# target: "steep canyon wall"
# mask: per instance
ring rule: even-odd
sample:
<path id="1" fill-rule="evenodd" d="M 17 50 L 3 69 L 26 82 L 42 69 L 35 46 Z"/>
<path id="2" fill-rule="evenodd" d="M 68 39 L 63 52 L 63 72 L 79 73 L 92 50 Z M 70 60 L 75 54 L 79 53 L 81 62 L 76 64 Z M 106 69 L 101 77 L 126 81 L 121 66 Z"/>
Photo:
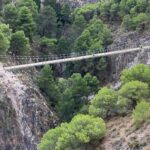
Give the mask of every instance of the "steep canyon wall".
<path id="1" fill-rule="evenodd" d="M 58 120 L 54 112 L 48 108 L 48 107 L 44 98 L 40 93 L 37 87 L 29 80 L 27 76 L 20 74 L 14 75 L 13 73 L 4 71 L 1 66 L 0 71 L 0 150 L 37 150 L 37 145 L 42 136 L 49 128 L 54 128 L 57 124 L 57 120 Z"/>
<path id="2" fill-rule="evenodd" d="M 148 51 L 141 51 L 137 53 L 137 52 L 122 54 L 114 56 L 112 56 L 108 58 L 109 62 L 110 80 L 111 81 L 117 82 L 119 80 L 122 70 L 126 68 L 129 68 L 135 65 L 140 63 L 149 64 L 150 58 L 150 50 Z M 129 48 L 140 47 L 141 45 L 146 46 L 150 45 L 150 32 L 146 31 L 144 32 L 140 32 L 135 31 L 135 32 L 120 33 L 115 32 L 113 38 L 113 42 L 108 48 L 109 51 L 113 51 L 122 49 Z"/>

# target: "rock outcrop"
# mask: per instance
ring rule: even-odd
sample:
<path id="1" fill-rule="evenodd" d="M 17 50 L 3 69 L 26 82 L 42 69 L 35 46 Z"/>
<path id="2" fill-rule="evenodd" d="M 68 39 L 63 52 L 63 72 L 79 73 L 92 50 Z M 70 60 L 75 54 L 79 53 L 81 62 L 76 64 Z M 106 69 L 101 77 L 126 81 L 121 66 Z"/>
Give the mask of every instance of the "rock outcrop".
<path id="1" fill-rule="evenodd" d="M 50 128 L 56 127 L 58 119 L 53 111 L 49 109 L 44 98 L 40 93 L 38 89 L 26 75 L 20 74 L 16 75 L 10 72 L 6 72 L 1 66 L 0 71 L 0 150 L 37 150 L 37 145 L 43 134 L 44 133 Z"/>
<path id="2" fill-rule="evenodd" d="M 107 134 L 104 140 L 101 142 L 100 143 L 95 150 L 149 150 L 150 148 L 150 123 L 148 122 L 144 123 L 139 129 L 136 129 L 132 122 L 132 118 L 129 116 L 125 116 L 127 117 L 117 117 L 112 119 L 107 122 Z"/>
<path id="3" fill-rule="evenodd" d="M 131 53 L 121 54 L 114 56 L 109 57 L 110 78 L 109 82 L 117 82 L 120 78 L 121 73 L 123 69 L 132 67 L 133 66 L 140 63 L 149 64 L 150 58 L 150 49 L 149 51 L 145 51 L 135 52 Z M 145 46 L 149 46 L 150 44 L 150 32 L 147 31 L 143 32 L 138 32 L 136 31 L 134 32 L 120 33 L 120 27 L 118 27 L 118 30 L 114 32 L 113 33 L 113 42 L 108 48 L 109 51 L 119 50 L 129 48 L 134 48 L 138 47 L 142 45 Z"/>

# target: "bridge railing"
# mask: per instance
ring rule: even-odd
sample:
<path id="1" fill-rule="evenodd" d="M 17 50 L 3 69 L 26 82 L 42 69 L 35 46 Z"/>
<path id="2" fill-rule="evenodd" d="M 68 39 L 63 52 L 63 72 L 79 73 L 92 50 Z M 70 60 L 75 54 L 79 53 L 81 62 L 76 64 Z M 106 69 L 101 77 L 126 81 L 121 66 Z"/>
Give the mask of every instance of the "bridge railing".
<path id="1" fill-rule="evenodd" d="M 58 54 L 60 55 L 53 54 L 38 56 L 32 56 L 26 55 L 28 56 L 12 55 L 0 55 L 0 61 L 4 62 L 6 64 L 3 66 L 10 66 L 14 65 L 11 63 L 15 62 L 14 66 L 15 65 L 24 64 L 28 64 L 41 62 L 48 61 L 63 59 L 69 58 L 73 58 L 82 56 L 86 56 L 100 54 L 104 52 L 104 50 L 106 54 L 107 52 L 108 51 L 108 53 L 117 53 L 117 51 L 125 51 L 125 50 L 132 51 L 132 48 L 134 52 L 134 49 L 141 49 L 142 47 L 140 46 L 141 47 L 122 49 L 124 50 L 109 51 L 107 49 L 103 50 L 99 50 L 98 52 L 98 50 L 94 52 L 93 50 L 93 52 L 89 51 L 80 52 L 80 53 L 78 52 L 74 53 L 76 52 L 65 54 Z M 147 47 L 145 46 L 150 47 L 147 42 L 147 46 L 146 43 L 143 47 L 145 47 L 145 48 Z M 104 53 L 103 57 L 109 55 L 105 55 Z"/>
<path id="2" fill-rule="evenodd" d="M 81 53 L 77 52 L 76 53 L 72 52 L 74 53 L 63 54 L 55 55 L 57 54 L 53 54 L 38 56 L 39 55 L 35 56 L 31 56 L 27 55 L 26 56 L 16 55 L 0 55 L 0 61 L 5 62 L 3 63 L 12 62 L 16 62 L 16 61 L 20 63 L 21 64 L 25 63 L 38 62 L 46 61 L 50 60 L 54 60 L 61 59 L 70 58 L 89 55 L 101 53 L 104 51 L 100 51 L 92 52 L 86 51 L 84 52 L 79 52 Z"/>

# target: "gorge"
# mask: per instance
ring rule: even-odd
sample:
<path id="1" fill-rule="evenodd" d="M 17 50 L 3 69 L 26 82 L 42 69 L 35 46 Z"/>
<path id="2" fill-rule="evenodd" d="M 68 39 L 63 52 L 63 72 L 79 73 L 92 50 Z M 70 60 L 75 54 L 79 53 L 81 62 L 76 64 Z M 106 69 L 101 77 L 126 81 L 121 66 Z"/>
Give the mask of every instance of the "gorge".
<path id="1" fill-rule="evenodd" d="M 48 65 L 10 71 L 5 70 L 2 66 L 9 66 L 27 63 L 28 61 L 33 62 L 27 58 L 30 56 L 34 58 L 36 63 L 38 59 L 48 57 L 49 55 L 57 57 L 61 54 L 66 55 L 78 53 L 86 53 L 109 52 L 123 49 L 150 46 L 150 23 L 149 19 L 150 5 L 149 1 L 139 0 L 110 0 L 106 1 L 96 0 L 21 0 L 15 1 L 9 0 L 5 1 L 0 1 L 0 92 L 0 150 L 149 150 L 150 136 L 150 126 L 149 122 L 150 118 L 149 90 L 150 82 L 149 68 L 150 62 L 150 51 L 145 51 L 135 52 L 106 57 L 52 65 Z M 140 126 L 135 126 L 136 122 L 140 122 Z M 2 58 L 2 56 L 9 56 L 8 59 Z"/>

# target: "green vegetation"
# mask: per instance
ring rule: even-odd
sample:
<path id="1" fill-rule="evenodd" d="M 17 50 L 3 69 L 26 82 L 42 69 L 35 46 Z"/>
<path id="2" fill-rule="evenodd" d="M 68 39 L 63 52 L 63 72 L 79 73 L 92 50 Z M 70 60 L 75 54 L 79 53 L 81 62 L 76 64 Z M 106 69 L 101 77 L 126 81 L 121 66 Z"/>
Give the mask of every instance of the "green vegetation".
<path id="1" fill-rule="evenodd" d="M 59 87 L 60 91 L 62 94 L 62 98 L 58 103 L 58 110 L 60 115 L 62 119 L 64 119 L 68 120 L 72 118 L 72 116 L 79 112 L 82 107 L 88 103 L 88 95 L 93 94 L 97 92 L 99 86 L 99 82 L 97 78 L 90 75 L 89 73 L 87 74 L 83 77 L 78 73 L 74 73 L 71 77 L 66 80 L 65 79 L 61 79 L 59 82 Z M 90 82 L 89 81 L 89 80 L 93 82 L 92 83 Z M 90 91 L 91 87 L 93 89 Z"/>
<path id="2" fill-rule="evenodd" d="M 67 149 L 71 150 L 78 149 L 86 150 L 88 146 L 89 143 L 93 141 L 98 141 L 98 140 L 103 138 L 106 132 L 106 127 L 104 121 L 100 118 L 95 118 L 91 116 L 85 115 L 78 115 L 74 117 L 70 123 L 64 123 L 60 125 L 62 126 L 57 127 L 54 129 L 50 129 L 44 136 L 41 141 L 41 142 L 38 147 L 39 150 L 46 150 L 44 149 L 51 150 L 62 150 Z"/>
<path id="3" fill-rule="evenodd" d="M 9 0 L 3 5 L 3 9 L 0 16 L 2 24 L 9 25 L 10 30 L 12 30 L 13 39 L 14 38 L 14 34 L 23 30 L 25 35 L 24 39 L 29 37 L 29 42 L 28 47 L 24 48 L 23 53 L 16 53 L 16 55 L 20 55 L 29 54 L 36 54 L 40 56 L 43 55 L 54 54 L 58 55 L 62 53 L 83 52 L 88 52 L 90 53 L 100 51 L 102 52 L 106 50 L 108 45 L 112 42 L 112 35 L 110 30 L 107 25 L 111 21 L 119 21 L 125 29 L 129 30 L 142 29 L 146 27 L 149 20 L 150 5 L 148 1 L 132 0 L 111 0 L 99 2 L 95 4 L 88 4 L 74 10 L 70 9 L 67 3 L 61 5 L 54 0 L 47 0 L 44 2 L 44 6 L 41 11 L 39 0 L 26 0 L 17 1 L 15 5 Z M 96 75 L 100 80 L 104 80 L 107 75 L 107 68 L 108 63 L 106 59 L 102 58 L 103 59 L 96 59 L 84 61 L 80 61 L 77 63 L 68 63 L 65 72 L 65 77 L 70 77 L 75 71 L 84 75 L 90 70 L 91 75 Z M 20 42 L 19 35 L 17 34 L 15 39 L 11 40 L 11 36 L 8 40 L 2 33 L 0 33 L 1 53 L 6 54 L 10 52 L 14 54 L 13 46 L 9 49 L 10 45 L 16 45 Z M 10 42 L 13 41 L 13 44 Z"/>
<path id="4" fill-rule="evenodd" d="M 134 67 L 130 69 L 126 69 L 122 72 L 121 79 L 123 83 L 123 84 L 128 82 L 137 80 L 138 81 L 144 82 L 148 84 L 150 87 L 150 75 L 149 77 L 150 73 L 150 69 L 149 66 L 142 64 L 138 64 L 140 65 L 137 65 Z"/>
<path id="5" fill-rule="evenodd" d="M 6 54 L 6 53 L 8 50 L 10 46 L 11 31 L 11 28 L 10 30 L 9 25 L 4 24 L 0 24 L 0 54 Z"/>
<path id="6" fill-rule="evenodd" d="M 62 35 L 59 39 L 55 53 L 58 54 L 65 54 L 70 53 L 70 47 L 68 47 L 69 43 L 69 39 L 68 41 L 67 37 L 63 36 Z"/>
<path id="7" fill-rule="evenodd" d="M 96 11 L 98 11 L 100 4 L 101 3 L 97 3 L 95 4 L 87 4 L 80 8 L 78 8 L 73 12 L 73 16 L 82 16 L 83 15 L 86 20 L 89 21 L 91 18 L 92 20 L 92 18 Z"/>
<path id="8" fill-rule="evenodd" d="M 60 126 L 50 130 L 45 134 L 39 146 L 39 150 L 68 150 L 73 150 L 75 149 L 86 150 L 89 145 L 94 141 L 102 139 L 106 132 L 105 122 L 100 118 L 107 119 L 118 115 L 125 115 L 133 111 L 133 121 L 136 126 L 138 126 L 143 122 L 150 118 L 149 112 L 150 108 L 149 104 L 150 78 L 150 67 L 142 64 L 136 66 L 130 69 L 125 69 L 122 73 L 121 77 L 122 85 L 117 91 L 107 87 L 101 88 L 99 87 L 104 84 L 109 74 L 108 62 L 106 58 L 96 58 L 98 59 L 85 60 L 77 62 L 69 63 L 63 66 L 60 65 L 52 66 L 47 65 L 40 69 L 38 74 L 35 80 L 39 88 L 46 99 L 49 106 L 53 108 L 57 113 L 61 121 L 72 121 L 69 123 L 62 123 Z M 66 54 L 72 53 L 73 56 L 75 52 L 86 53 L 104 52 L 112 41 L 112 34 L 109 28 L 113 22 L 119 24 L 122 29 L 129 30 L 142 30 L 146 28 L 150 22 L 150 5 L 149 1 L 143 0 L 112 0 L 102 1 L 95 4 L 89 4 L 71 11 L 67 2 L 61 5 L 56 2 L 56 0 L 45 0 L 43 8 L 40 8 L 40 0 L 17 0 L 15 5 L 9 0 L 5 2 L 0 14 L 0 54 L 21 55 L 32 55 L 37 54 L 38 56 Z M 95 97 L 91 100 L 90 96 L 94 96 Z"/>
<path id="9" fill-rule="evenodd" d="M 99 50 L 103 51 L 104 49 L 104 45 L 106 45 L 110 43 L 111 41 L 111 31 L 106 27 L 107 26 L 103 24 L 98 18 L 94 17 L 89 23 L 87 27 L 88 28 L 85 28 L 81 35 L 77 38 L 75 45 L 75 50 L 78 51 L 93 51 L 91 52 L 96 51 L 101 51 Z"/>
<path id="10" fill-rule="evenodd" d="M 30 54 L 30 52 L 31 48 L 29 43 L 29 39 L 25 37 L 25 35 L 23 31 L 18 31 L 14 33 L 13 33 L 11 37 L 10 51 L 14 54 L 16 55 L 20 55 L 24 56 L 25 54 L 25 56 Z"/>
<path id="11" fill-rule="evenodd" d="M 132 115 L 133 121 L 136 126 L 137 127 L 138 127 L 144 122 L 150 119 L 150 103 L 149 102 L 141 101 L 141 102 L 137 104 L 136 108 L 133 110 L 133 114 Z"/>
<path id="12" fill-rule="evenodd" d="M 149 22 L 150 14 L 149 16 L 150 8 L 150 2 L 143 0 L 110 0 L 106 1 L 98 2 L 94 4 L 88 4 L 74 10 L 70 10 L 69 6 L 66 2 L 62 5 L 59 4 L 54 0 L 53 1 L 47 0 L 44 3 L 44 8 L 41 12 L 40 7 L 40 0 L 22 0 L 16 2 L 15 6 L 9 1 L 5 2 L 2 13 L 1 12 L 2 22 L 9 25 L 13 32 L 23 30 L 27 38 L 29 38 L 30 42 L 36 42 L 32 39 L 36 36 L 45 37 L 51 39 L 55 38 L 58 42 L 50 53 L 67 53 L 73 51 L 92 51 L 103 50 L 111 41 L 111 33 L 107 26 L 103 24 L 102 20 L 106 22 L 109 21 L 118 21 L 122 22 L 122 26 L 127 30 L 144 29 Z M 1 39 L 7 43 L 1 35 Z M 66 48 L 65 52 L 62 48 Z"/>
<path id="13" fill-rule="evenodd" d="M 34 1 L 32 0 L 24 0 L 26 1 L 22 0 L 18 0 L 16 4 L 17 7 L 20 8 L 25 6 L 29 9 L 31 13 L 33 18 L 34 18 L 34 21 L 37 17 L 38 13 L 38 7 Z"/>
<path id="14" fill-rule="evenodd" d="M 40 72 L 38 76 L 36 81 L 38 85 L 40 88 L 40 89 L 47 98 L 47 100 L 49 104 L 54 106 L 55 105 L 56 105 L 58 99 L 60 99 L 59 94 L 59 90 L 57 85 L 56 84 L 55 80 L 53 76 L 53 72 L 51 67 L 48 65 L 46 65 Z"/>
<path id="15" fill-rule="evenodd" d="M 135 106 L 139 100 L 148 98 L 149 94 L 149 91 L 148 84 L 138 81 L 132 81 L 130 82 L 129 82 L 122 86 L 120 90 L 119 89 L 119 94 L 123 97 L 127 99 L 129 100 L 127 101 L 131 101 L 131 105 L 132 103 L 134 107 Z"/>
<path id="16" fill-rule="evenodd" d="M 117 103 L 117 93 L 111 89 L 106 88 L 102 88 L 94 98 L 91 102 L 91 104 L 89 108 L 89 114 L 94 116 L 98 116 L 104 118 L 106 118 L 110 117 L 112 113 L 116 113 Z"/>
<path id="17" fill-rule="evenodd" d="M 17 9 L 14 5 L 10 4 L 6 4 L 8 5 L 5 5 L 3 12 L 3 15 L 4 23 L 9 24 L 10 28 L 13 28 L 11 29 L 15 30 L 17 23 L 17 19 L 16 21 L 17 15 Z"/>
<path id="18" fill-rule="evenodd" d="M 141 0 L 109 0 L 105 1 L 99 2 L 95 4 L 88 4 L 80 8 L 78 8 L 74 11 L 73 16 L 78 15 L 85 15 L 83 16 L 87 19 L 85 20 L 89 20 L 94 16 L 92 15 L 96 14 L 103 20 L 105 20 L 110 21 L 108 20 L 115 21 L 119 20 L 118 21 L 122 22 L 122 26 L 126 29 L 128 30 L 143 29 L 148 25 L 150 16 L 149 14 L 150 10 L 150 5 L 149 1 Z"/>
<path id="19" fill-rule="evenodd" d="M 63 123 L 58 127 L 54 129 L 50 129 L 44 136 L 41 141 L 38 147 L 41 150 L 47 149 L 48 150 L 54 149 L 58 150 L 69 149 L 71 150 L 76 149 L 86 150 L 88 146 L 92 146 L 92 143 L 104 137 L 106 132 L 105 122 L 100 118 L 107 119 L 114 116 L 121 115 L 125 115 L 129 113 L 133 112 L 132 116 L 135 127 L 139 127 L 142 123 L 150 119 L 149 87 L 148 84 L 149 82 L 148 77 L 144 81 L 146 82 L 141 82 L 140 79 L 142 80 L 147 74 L 147 71 L 143 71 L 149 69 L 149 67 L 145 65 L 140 64 L 130 69 L 123 70 L 122 77 L 123 83 L 119 90 L 115 90 L 105 87 L 99 90 L 98 94 L 95 96 L 91 102 L 86 101 L 86 97 L 89 95 L 91 90 L 95 93 L 98 89 L 98 81 L 96 77 L 92 77 L 89 73 L 82 77 L 81 75 L 77 73 L 72 75 L 69 79 L 60 79 L 57 83 L 58 87 L 61 97 L 57 102 L 56 107 L 60 117 L 64 121 L 68 121 L 74 116 L 70 123 Z M 50 78 L 53 85 L 56 85 L 52 76 L 44 83 L 48 83 Z M 52 75 L 52 71 L 48 73 Z M 142 70 L 142 75 L 139 70 Z M 137 78 L 140 80 L 138 82 Z M 82 115 L 79 114 L 82 113 Z"/>
<path id="20" fill-rule="evenodd" d="M 18 27 L 19 30 L 23 30 L 25 34 L 30 40 L 31 42 L 32 40 L 35 29 L 35 26 L 33 18 L 31 13 L 28 7 L 24 6 L 22 7 L 21 7 L 18 13 L 18 19 L 17 23 Z"/>
<path id="21" fill-rule="evenodd" d="M 43 36 L 40 40 L 40 50 L 41 48 L 40 52 L 45 55 L 46 55 L 54 51 L 56 46 L 57 40 L 58 39 L 52 38 L 48 38 L 44 36 L 44 38 Z"/>
<path id="22" fill-rule="evenodd" d="M 6 4 L 3 9 L 2 15 L 4 22 L 3 24 L 0 24 L 1 28 L 5 28 L 5 32 L 7 29 L 7 34 L 4 38 L 2 34 L 1 33 L 1 38 L 0 42 L 4 44 L 1 44 L 2 49 L 1 52 L 2 54 L 6 54 L 8 50 L 12 53 L 18 55 L 25 55 L 30 53 L 31 49 L 29 41 L 29 38 L 31 43 L 36 27 L 35 29 L 35 20 L 34 22 L 35 16 L 35 12 L 37 12 L 36 4 L 31 0 L 29 0 L 24 3 L 23 2 L 25 1 L 19 1 L 16 6 L 10 3 L 11 4 Z M 0 31 L 4 31 L 2 30 L 4 29 L 0 30 Z M 11 32 L 12 30 L 12 34 Z"/>
<path id="23" fill-rule="evenodd" d="M 98 79 L 94 76 L 88 73 L 83 77 L 78 73 L 74 73 L 70 78 L 66 79 L 61 78 L 58 82 L 53 76 L 53 72 L 51 67 L 47 65 L 40 71 L 40 72 L 36 80 L 37 83 L 40 88 L 40 89 L 47 98 L 47 101 L 50 106 L 56 107 L 57 110 L 61 119 L 64 120 L 70 120 L 84 105 L 88 103 L 87 97 L 88 95 L 96 93 L 98 91 L 99 83 Z"/>
<path id="24" fill-rule="evenodd" d="M 147 122 L 150 118 L 149 88 L 148 84 L 149 82 L 148 78 L 144 80 L 142 80 L 147 74 L 148 66 L 140 64 L 130 69 L 123 71 L 122 76 L 122 85 L 119 90 L 115 90 L 105 87 L 99 90 L 98 94 L 95 96 L 91 102 L 88 101 L 87 96 L 90 95 L 90 92 L 94 93 L 98 91 L 99 83 L 96 77 L 91 76 L 89 73 L 82 77 L 79 73 L 73 74 L 70 78 L 66 79 L 61 78 L 58 81 L 54 79 L 52 71 L 49 66 L 45 66 L 42 70 L 40 74 L 40 78 L 37 80 L 41 89 L 45 92 L 49 98 L 49 102 L 53 102 L 54 107 L 55 106 L 59 116 L 62 121 L 68 121 L 74 116 L 70 123 L 62 123 L 61 126 L 49 130 L 44 136 L 41 141 L 38 148 L 41 150 L 47 149 L 49 150 L 54 149 L 58 150 L 67 149 L 79 149 L 84 150 L 88 147 L 94 142 L 104 137 L 106 131 L 105 122 L 100 118 L 106 119 L 110 118 L 114 116 L 130 114 L 133 110 L 132 116 L 135 127 L 139 127 L 143 122 Z M 54 101 L 51 100 L 59 95 Z M 141 73 L 139 70 L 142 70 L 142 75 Z M 78 114 L 82 112 L 82 115 Z M 138 82 L 137 77 L 139 80 Z"/>
<path id="25" fill-rule="evenodd" d="M 95 116 L 105 118 L 109 118 L 115 115 L 124 114 L 125 114 L 131 111 L 137 104 L 139 102 L 143 99 L 149 101 L 149 87 L 148 85 L 149 81 L 148 79 L 142 77 L 150 76 L 150 75 L 147 74 L 147 71 L 144 72 L 143 70 L 147 69 L 148 71 L 149 67 L 148 66 L 140 64 L 128 70 L 127 69 L 123 71 L 122 76 L 123 84 L 119 90 L 117 91 L 107 88 L 106 87 L 101 89 L 91 102 L 90 106 L 89 107 L 89 114 Z M 145 82 L 137 81 L 137 79 L 145 79 Z M 139 70 L 140 68 L 141 72 Z M 135 78 L 135 82 L 134 80 Z"/>
<path id="26" fill-rule="evenodd" d="M 78 10 L 71 10 L 67 2 L 61 5 L 54 0 L 53 1 L 49 0 L 45 0 L 43 9 L 40 8 L 40 0 L 24 0 L 16 1 L 15 5 L 9 0 L 3 5 L 3 9 L 0 15 L 1 21 L 4 24 L 8 24 L 12 33 L 12 40 L 11 37 L 8 40 L 2 33 L 0 40 L 2 52 L 0 53 L 7 54 L 8 51 L 10 55 L 11 54 L 20 55 L 36 54 L 40 56 L 52 54 L 56 55 L 69 53 L 80 52 L 87 52 L 104 51 L 105 47 L 112 42 L 111 32 L 110 29 L 103 23 L 99 17 L 99 14 L 94 12 L 96 6 L 98 9 L 100 4 L 101 3 L 83 6 L 83 9 L 79 8 Z M 107 60 L 104 58 L 100 60 L 96 59 L 84 61 L 79 61 L 79 64 L 69 63 L 66 68 L 65 73 L 65 77 L 71 76 L 76 70 L 84 76 L 89 70 L 89 68 L 95 68 L 90 73 L 97 76 L 101 81 L 107 73 Z M 22 44 L 23 49 L 22 51 L 19 49 Z M 20 34 L 23 30 L 25 36 Z M 89 13 L 93 12 L 92 15 Z"/>
<path id="27" fill-rule="evenodd" d="M 42 10 L 40 14 L 39 12 L 38 21 L 38 31 L 41 37 L 44 36 L 48 37 L 49 38 L 54 38 L 56 36 L 57 24 L 57 18 L 55 10 L 50 6 L 46 6 L 43 11 Z"/>

